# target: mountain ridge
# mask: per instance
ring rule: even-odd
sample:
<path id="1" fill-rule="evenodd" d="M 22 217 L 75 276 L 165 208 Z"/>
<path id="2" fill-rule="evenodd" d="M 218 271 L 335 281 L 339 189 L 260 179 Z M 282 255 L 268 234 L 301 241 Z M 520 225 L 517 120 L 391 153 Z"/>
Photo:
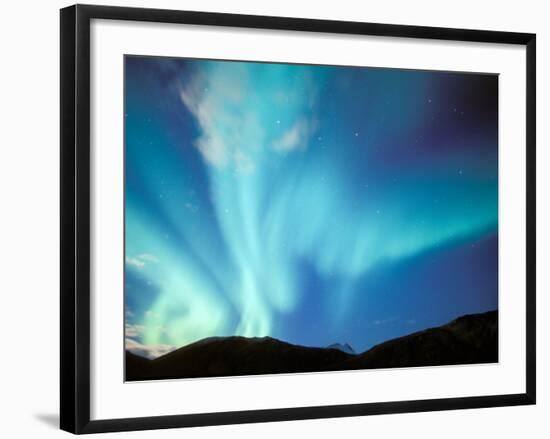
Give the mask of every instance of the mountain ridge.
<path id="1" fill-rule="evenodd" d="M 498 311 L 491 311 L 484 313 L 463 315 L 444 325 L 419 331 L 381 343 L 361 353 L 349 353 L 333 346 L 352 347 L 347 344 L 343 345 L 336 343 L 325 348 L 296 345 L 270 337 L 255 337 L 249 338 L 240 336 L 210 337 L 179 348 L 155 359 L 150 360 L 126 350 L 126 381 L 224 376 L 312 372 L 344 370 L 486 363 L 498 362 Z"/>
<path id="2" fill-rule="evenodd" d="M 339 343 L 334 343 L 329 345 L 325 348 L 330 349 L 337 349 L 343 352 L 354 355 L 357 353 L 355 351 L 348 342 L 343 344 Z"/>

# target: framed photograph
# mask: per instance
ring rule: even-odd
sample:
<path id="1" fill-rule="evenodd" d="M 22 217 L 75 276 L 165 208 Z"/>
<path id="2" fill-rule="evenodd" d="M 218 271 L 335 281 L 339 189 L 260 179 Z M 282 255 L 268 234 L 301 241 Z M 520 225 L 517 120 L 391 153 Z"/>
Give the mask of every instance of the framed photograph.
<path id="1" fill-rule="evenodd" d="M 535 404 L 535 40 L 534 34 L 195 12 L 76 5 L 61 10 L 61 428 L 74 433 L 86 433 Z"/>

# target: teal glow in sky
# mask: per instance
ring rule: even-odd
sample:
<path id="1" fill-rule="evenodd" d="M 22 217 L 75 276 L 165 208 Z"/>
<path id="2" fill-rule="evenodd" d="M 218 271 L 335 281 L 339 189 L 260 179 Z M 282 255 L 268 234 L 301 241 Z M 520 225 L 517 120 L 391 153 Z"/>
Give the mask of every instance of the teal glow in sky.
<path id="1" fill-rule="evenodd" d="M 128 349 L 152 357 L 209 336 L 270 336 L 296 344 L 319 346 L 348 341 L 358 352 L 385 340 L 444 322 L 463 314 L 496 309 L 498 292 L 498 80 L 496 76 L 382 69 L 195 60 L 129 56 L 125 57 L 125 164 L 126 260 L 125 279 L 126 335 Z"/>

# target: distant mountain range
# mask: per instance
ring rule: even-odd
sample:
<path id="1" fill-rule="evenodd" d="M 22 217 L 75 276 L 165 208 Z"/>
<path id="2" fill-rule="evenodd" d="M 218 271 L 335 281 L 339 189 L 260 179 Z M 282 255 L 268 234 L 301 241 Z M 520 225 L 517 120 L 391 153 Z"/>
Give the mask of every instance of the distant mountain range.
<path id="1" fill-rule="evenodd" d="M 355 350 L 347 343 L 343 344 L 343 345 L 339 343 L 335 343 L 328 346 L 327 345 L 327 349 L 337 349 L 343 352 L 354 355 L 356 354 Z"/>
<path id="2" fill-rule="evenodd" d="M 460 364 L 493 363 L 498 361 L 498 311 L 491 311 L 486 313 L 462 316 L 443 326 L 428 329 L 382 343 L 358 355 L 349 344 L 334 344 L 324 348 L 308 347 L 290 344 L 270 337 L 250 338 L 237 336 L 207 338 L 183 347 L 155 359 L 150 360 L 126 351 L 126 381 L 165 379 L 309 372 L 381 368 L 411 367 Z"/>

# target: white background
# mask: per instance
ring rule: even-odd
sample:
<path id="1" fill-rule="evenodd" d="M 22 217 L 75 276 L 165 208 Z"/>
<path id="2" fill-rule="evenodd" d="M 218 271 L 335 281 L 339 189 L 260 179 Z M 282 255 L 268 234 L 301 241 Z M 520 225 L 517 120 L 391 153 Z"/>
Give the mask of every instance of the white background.
<path id="1" fill-rule="evenodd" d="M 68 2 L 28 2 L 4 4 L 1 32 L 3 53 L 1 74 L 2 149 L 4 153 L 0 162 L 0 190 L 2 213 L 0 264 L 2 271 L 4 305 L 0 326 L 2 338 L 0 432 L 9 437 L 54 437 L 66 434 L 56 430 L 58 399 L 58 273 L 59 269 L 58 218 L 59 205 L 58 188 L 58 9 Z M 380 22 L 536 32 L 538 36 L 538 123 L 538 207 L 538 236 L 539 371 L 543 371 L 548 362 L 548 326 L 540 317 L 550 311 L 541 293 L 550 287 L 550 279 L 544 261 L 549 259 L 549 234 L 541 225 L 549 221 L 550 208 L 543 203 L 550 178 L 542 172 L 550 164 L 548 152 L 541 147 L 548 141 L 548 132 L 543 123 L 550 115 L 547 108 L 549 90 L 544 78 L 550 75 L 547 54 L 550 30 L 543 2 L 527 1 L 510 3 L 464 0 L 460 2 L 414 1 L 360 2 L 349 0 L 325 3 L 281 0 L 267 4 L 250 1 L 182 1 L 128 2 L 117 0 L 118 5 L 159 7 L 273 15 L 284 15 Z M 189 438 L 239 437 L 243 438 L 311 435 L 330 437 L 340 434 L 392 437 L 462 438 L 466 436 L 517 437 L 528 434 L 531 438 L 547 437 L 550 431 L 547 418 L 550 408 L 549 385 L 544 373 L 539 373 L 539 402 L 538 406 L 311 421 L 193 429 L 184 431 Z M 183 431 L 169 431 L 120 434 L 114 437 L 180 437 Z"/>

